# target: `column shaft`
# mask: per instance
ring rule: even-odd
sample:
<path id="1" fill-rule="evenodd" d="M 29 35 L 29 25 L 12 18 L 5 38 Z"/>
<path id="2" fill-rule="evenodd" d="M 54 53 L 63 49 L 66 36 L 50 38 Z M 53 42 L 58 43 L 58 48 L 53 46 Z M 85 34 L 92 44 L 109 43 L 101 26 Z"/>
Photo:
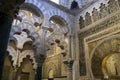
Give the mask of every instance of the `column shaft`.
<path id="1" fill-rule="evenodd" d="M 67 80 L 73 80 L 72 70 L 73 69 L 68 67 L 67 71 L 68 69 L 67 74 Z"/>
<path id="2" fill-rule="evenodd" d="M 12 21 L 13 21 L 12 17 L 9 17 L 3 13 L 0 13 L 0 80 L 2 79 L 2 75 L 4 60 L 5 56 L 8 42 L 9 38 L 10 31 L 11 29 Z"/>
<path id="3" fill-rule="evenodd" d="M 36 72 L 35 79 L 36 80 L 42 80 L 42 66 L 41 66 L 39 67 L 38 67 Z"/>

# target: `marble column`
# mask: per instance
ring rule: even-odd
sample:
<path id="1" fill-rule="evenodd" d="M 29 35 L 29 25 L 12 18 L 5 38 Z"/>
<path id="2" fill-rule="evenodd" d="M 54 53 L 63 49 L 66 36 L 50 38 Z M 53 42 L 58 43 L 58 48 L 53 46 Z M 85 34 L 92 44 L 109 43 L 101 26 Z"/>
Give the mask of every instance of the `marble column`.
<path id="1" fill-rule="evenodd" d="M 9 38 L 9 36 L 10 32 L 13 19 L 13 16 L 15 16 L 18 10 L 17 6 L 18 8 L 18 4 L 19 5 L 23 3 L 25 1 L 23 0 L 18 1 L 16 0 L 0 0 L 0 80 L 2 79 L 2 75 L 4 60 L 5 56 L 8 42 Z"/>
<path id="2" fill-rule="evenodd" d="M 63 61 L 63 62 L 67 67 L 67 80 L 73 80 L 73 76 L 72 73 L 73 75 L 72 70 L 73 62 L 74 62 L 71 58 L 67 58 L 69 59 Z"/>
<path id="3" fill-rule="evenodd" d="M 42 80 L 42 66 L 38 66 L 36 71 L 35 80 Z"/>
<path id="4" fill-rule="evenodd" d="M 45 56 L 43 55 L 38 55 L 40 56 L 35 55 L 36 61 L 38 65 L 37 69 L 36 70 L 35 80 L 42 80 L 42 68 L 45 58 Z"/>
<path id="5" fill-rule="evenodd" d="M 1 73 L 2 75 L 2 73 L 4 61 L 6 50 L 8 42 L 10 32 L 13 19 L 11 18 L 13 17 L 9 17 L 5 14 L 0 12 L 0 80 L 2 76 Z"/>
<path id="6" fill-rule="evenodd" d="M 14 71 L 13 80 L 18 80 L 18 77 L 20 73 L 20 71 L 18 67 L 17 66 L 15 70 L 14 68 Z"/>

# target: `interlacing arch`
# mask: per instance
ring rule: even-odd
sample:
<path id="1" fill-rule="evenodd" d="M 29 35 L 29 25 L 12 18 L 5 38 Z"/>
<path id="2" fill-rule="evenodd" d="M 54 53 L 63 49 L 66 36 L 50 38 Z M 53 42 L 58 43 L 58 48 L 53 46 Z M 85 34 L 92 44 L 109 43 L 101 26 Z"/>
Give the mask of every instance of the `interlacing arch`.
<path id="1" fill-rule="evenodd" d="M 44 22 L 44 26 L 50 26 L 49 21 L 51 17 L 56 15 L 61 17 L 64 18 L 65 21 L 67 21 L 67 23 L 71 23 L 71 21 L 69 20 L 71 20 L 69 16 L 63 12 L 59 10 L 57 10 L 51 9 L 53 10 L 49 9 L 51 10 L 46 10 L 45 6 L 43 6 L 41 2 L 38 1 L 40 0 L 26 0 L 25 3 L 30 3 L 28 4 L 36 5 L 44 15 L 44 19 L 45 17 Z"/>
<path id="2" fill-rule="evenodd" d="M 18 65 L 18 67 L 20 67 L 22 62 L 23 62 L 24 58 L 27 58 L 25 57 L 30 56 L 31 61 L 32 59 L 33 69 L 35 69 L 37 68 L 37 64 L 33 55 L 34 55 L 34 52 L 31 50 L 26 50 L 21 53 L 20 54 L 19 56 L 21 57 L 19 59 L 18 57 L 17 51 L 11 46 L 8 46 L 7 50 L 9 54 L 12 58 L 12 60 L 10 60 L 14 63 L 13 64 L 12 63 L 13 67 L 17 67 L 15 66 Z M 19 60 L 19 62 L 17 64 L 18 58 Z"/>
<path id="3" fill-rule="evenodd" d="M 49 33 L 51 34 L 47 37 L 47 41 L 46 45 L 47 43 L 47 48 L 48 50 L 52 48 L 50 47 L 55 43 L 59 44 L 58 45 L 58 47 L 61 47 L 59 48 L 63 51 L 61 52 L 67 53 L 68 49 L 67 43 L 65 42 L 66 36 L 67 35 L 69 34 L 69 30 L 67 22 L 64 20 L 65 19 L 59 16 L 55 15 L 56 16 L 52 16 L 49 21 L 50 23 L 51 21 L 50 26 L 50 28 L 53 30 Z"/>
<path id="4" fill-rule="evenodd" d="M 66 41 L 61 39 L 55 38 L 50 39 L 49 42 L 48 40 L 46 44 L 47 46 L 47 50 L 49 50 L 53 47 L 50 47 L 56 43 L 59 45 L 57 46 L 61 48 L 60 49 L 63 51 L 61 52 L 66 52 L 67 54 L 68 50 L 68 47 L 66 42 L 64 42 Z"/>
<path id="5" fill-rule="evenodd" d="M 26 58 L 28 56 L 30 56 L 31 61 L 32 60 L 34 70 L 35 69 L 37 69 L 37 64 L 35 59 L 33 50 L 26 50 L 21 53 L 20 63 L 22 63 L 25 57 Z"/>
<path id="6" fill-rule="evenodd" d="M 46 72 L 42 74 L 46 74 L 46 76 L 44 77 L 48 78 L 49 76 L 50 69 L 51 70 L 53 70 L 53 74 L 54 76 L 57 75 L 58 72 L 56 72 L 58 69 L 55 63 L 52 62 L 46 65 L 45 66 L 44 70 L 45 69 L 44 71 Z"/>
<path id="7" fill-rule="evenodd" d="M 33 27 L 34 25 L 32 24 L 24 22 L 20 23 L 19 25 L 14 25 L 11 31 L 11 35 L 14 35 L 15 33 L 17 33 L 17 32 L 21 33 L 23 31 L 27 32 L 29 38 L 30 37 L 33 40 L 33 43 L 35 46 L 36 44 L 40 46 L 40 37 L 38 33 L 35 30 Z M 10 38 L 13 39 L 13 38 Z M 11 37 L 12 37 L 12 36 Z"/>
<path id="8" fill-rule="evenodd" d="M 27 38 L 31 39 L 32 43 L 31 47 L 33 48 L 32 50 L 31 49 L 30 50 L 23 50 L 23 51 L 19 51 L 19 50 L 16 51 L 13 47 L 8 47 L 8 49 L 13 61 L 13 66 L 16 66 L 16 64 L 17 62 L 16 62 L 18 58 L 18 54 L 17 54 L 18 52 L 17 51 L 19 51 L 20 52 L 19 64 L 18 65 L 20 68 L 21 64 L 22 63 L 24 58 L 26 58 L 28 55 L 29 57 L 32 60 L 32 63 L 33 63 L 33 67 L 35 69 L 37 68 L 37 63 L 36 62 L 38 62 L 36 58 L 39 57 L 41 55 L 40 52 L 41 52 L 41 38 L 38 32 L 38 30 L 40 30 L 40 28 L 41 26 L 38 27 L 38 28 L 35 26 L 35 22 L 41 24 L 43 23 L 43 18 L 44 18 L 41 12 L 39 16 L 39 13 L 36 12 L 40 12 L 38 9 L 40 8 L 37 8 L 35 6 L 33 6 L 34 7 L 33 9 L 30 9 L 30 10 L 32 10 L 32 11 L 29 11 L 29 8 L 32 8 L 32 4 L 26 3 L 22 5 L 20 11 L 19 11 L 20 14 L 18 14 L 18 17 L 19 19 L 16 19 L 15 22 L 17 22 L 17 23 L 13 23 L 12 29 L 10 34 L 10 40 L 14 41 L 17 44 L 17 41 L 16 38 L 14 37 L 14 35 L 18 35 L 19 36 L 22 32 L 25 32 L 27 34 L 26 40 Z M 33 15 L 31 13 L 33 12 Z M 29 6 L 28 8 L 27 6 Z M 28 15 L 30 15 L 29 17 Z M 29 12 L 26 11 L 29 11 Z M 31 12 L 31 13 L 28 13 Z M 25 44 L 26 42 L 24 44 Z M 15 46 L 17 46 L 15 45 Z M 12 52 L 12 51 L 14 51 Z M 42 54 L 42 55 L 44 55 Z M 36 57 L 36 56 L 38 56 Z M 36 0 L 35 0 L 36 1 Z M 32 3 L 33 3 L 33 2 Z M 30 6 L 31 5 L 31 6 Z M 27 9 L 26 9 L 27 8 Z M 36 8 L 36 9 L 35 9 Z M 35 9 L 35 10 L 34 10 Z M 36 10 L 36 11 L 35 10 Z M 24 12 L 25 11 L 25 12 Z M 42 17 L 41 17 L 42 16 Z M 36 28 L 37 28 L 37 29 Z"/>
<path id="9" fill-rule="evenodd" d="M 25 4 L 26 3 L 29 3 L 37 6 L 46 17 L 45 16 L 44 22 L 45 22 L 44 26 L 49 26 L 50 27 L 51 26 L 49 21 L 52 16 L 58 16 L 62 18 L 64 19 L 62 19 L 61 20 L 65 19 L 63 20 L 66 20 L 62 22 L 66 22 L 67 25 L 69 25 L 67 23 L 70 23 L 70 19 L 69 19 L 68 15 L 63 12 L 59 10 L 46 10 L 45 7 L 43 7 L 41 3 L 40 4 L 38 0 L 26 0 Z M 66 46 L 66 42 L 64 41 L 60 41 L 59 46 L 63 49 L 64 46 L 64 50 L 67 51 Z M 61 28 L 61 30 L 65 31 L 64 30 L 64 29 Z M 48 44 L 46 45 L 50 47 L 50 45 Z M 58 40 L 57 37 L 56 40 Z M 47 21 L 49 22 L 46 22 Z M 64 26 L 64 28 L 65 28 L 65 27 Z M 55 42 L 55 39 L 54 40 Z M 50 44 L 51 44 L 51 43 L 50 42 Z"/>

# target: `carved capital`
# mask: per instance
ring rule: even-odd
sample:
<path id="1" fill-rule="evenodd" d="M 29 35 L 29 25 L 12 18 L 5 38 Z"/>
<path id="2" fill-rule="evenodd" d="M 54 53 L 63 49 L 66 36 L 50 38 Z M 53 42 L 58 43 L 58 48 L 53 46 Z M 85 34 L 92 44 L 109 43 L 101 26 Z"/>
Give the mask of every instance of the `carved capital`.
<path id="1" fill-rule="evenodd" d="M 68 68 L 72 69 L 72 67 L 74 62 L 75 61 L 70 58 L 67 59 L 62 62 L 69 67 Z"/>
<path id="2" fill-rule="evenodd" d="M 45 59 L 45 55 L 40 55 L 38 56 L 39 55 L 35 56 L 36 61 L 38 65 L 38 66 L 42 66 L 43 63 Z"/>
<path id="3" fill-rule="evenodd" d="M 67 54 L 67 53 L 63 51 L 63 52 L 60 53 L 63 55 L 64 58 Z"/>

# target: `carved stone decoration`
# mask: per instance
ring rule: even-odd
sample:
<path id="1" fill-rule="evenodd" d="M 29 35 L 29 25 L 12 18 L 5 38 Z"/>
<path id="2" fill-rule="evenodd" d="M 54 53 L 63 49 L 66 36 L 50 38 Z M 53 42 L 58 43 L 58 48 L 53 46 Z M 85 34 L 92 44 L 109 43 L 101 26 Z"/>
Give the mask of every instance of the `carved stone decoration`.
<path id="1" fill-rule="evenodd" d="M 17 41 L 16 40 L 17 44 L 16 42 L 17 46 L 17 48 L 22 49 L 25 42 L 26 43 L 28 41 L 32 41 L 29 37 L 28 39 L 28 35 L 26 34 L 27 33 L 22 31 L 20 35 L 16 34 L 12 36 L 15 37 Z"/>
<path id="2" fill-rule="evenodd" d="M 37 24 L 37 27 L 34 25 L 35 23 L 42 24 L 42 20 L 41 17 L 35 15 L 31 12 L 26 10 L 20 10 L 18 15 L 22 18 L 22 22 L 20 22 L 16 20 L 14 21 L 17 23 L 13 24 L 13 27 L 10 35 L 10 39 L 12 39 L 14 34 L 18 32 L 20 32 L 20 33 L 24 31 L 25 33 L 26 31 L 27 38 L 31 39 L 33 41 L 33 45 L 36 55 L 39 55 L 42 49 L 41 48 L 41 44 L 40 46 L 41 42 L 41 39 L 39 34 L 38 33 L 39 29 L 40 31 L 40 25 L 38 26 Z M 44 52 L 41 53 L 44 54 Z"/>
<path id="3" fill-rule="evenodd" d="M 80 16 L 79 23 L 80 30 L 81 29 L 85 27 L 85 22 L 82 16 Z"/>
<path id="4" fill-rule="evenodd" d="M 85 19 L 85 26 L 87 26 L 91 24 L 92 22 L 90 13 L 86 12 Z"/>
<path id="5" fill-rule="evenodd" d="M 60 47 L 61 50 L 63 50 L 63 51 L 68 51 L 68 46 L 67 43 L 65 41 L 63 36 L 62 37 L 60 35 L 53 34 L 49 36 L 47 40 L 48 42 L 46 44 L 47 45 L 47 49 L 52 49 L 52 45 L 54 45 L 56 42 L 59 48 Z M 51 44 L 53 44 L 51 45 Z M 67 53 L 67 52 L 66 52 Z"/>
<path id="6" fill-rule="evenodd" d="M 108 15 L 108 9 L 105 4 L 101 3 L 100 8 L 99 6 L 100 10 L 100 18 L 103 18 Z"/>
<path id="7" fill-rule="evenodd" d="M 108 5 L 109 12 L 112 13 L 115 11 L 117 11 L 119 9 L 118 2 L 115 0 L 109 0 Z"/>
<path id="8" fill-rule="evenodd" d="M 93 8 L 92 14 L 93 22 L 97 21 L 98 20 L 100 16 L 99 13 L 96 8 Z"/>
<path id="9" fill-rule="evenodd" d="M 92 60 L 92 65 L 93 75 L 97 78 L 101 78 L 103 76 L 101 66 L 102 62 L 101 64 L 102 60 L 97 56 L 94 56 Z"/>
<path id="10" fill-rule="evenodd" d="M 10 56 L 12 56 L 13 66 L 15 66 L 16 62 L 17 55 L 15 54 L 17 53 L 15 49 L 11 46 L 8 46 L 7 51 L 8 51 Z"/>
<path id="11" fill-rule="evenodd" d="M 72 58 L 67 58 L 69 59 L 63 61 L 64 64 L 68 66 L 68 68 L 72 68 L 74 60 L 70 59 Z"/>
<path id="12" fill-rule="evenodd" d="M 110 54 L 119 53 L 119 49 L 117 49 L 119 44 L 120 39 L 119 36 L 116 36 L 116 37 L 105 40 L 101 41 L 103 42 L 97 46 L 96 46 L 92 59 L 92 65 L 91 65 L 94 77 L 97 77 L 95 78 L 103 76 L 103 73 L 101 67 L 103 59 Z"/>
<path id="13" fill-rule="evenodd" d="M 21 52 L 19 60 L 19 65 L 24 61 L 22 60 L 28 56 L 30 56 L 31 61 L 32 59 L 33 69 L 37 69 L 37 62 L 36 62 L 33 50 L 26 50 L 22 52 Z"/>
<path id="14" fill-rule="evenodd" d="M 64 50 L 62 52 L 61 50 L 61 54 L 63 55 L 64 58 L 67 54 L 65 50 Z"/>
<path id="15" fill-rule="evenodd" d="M 60 40 L 56 39 L 55 41 L 56 43 L 60 43 Z"/>
<path id="16" fill-rule="evenodd" d="M 45 79 L 49 78 L 48 74 L 49 76 L 49 71 L 52 70 L 53 70 L 53 74 L 54 72 L 53 76 L 54 78 L 63 76 L 61 74 L 62 65 L 61 67 L 62 63 L 61 62 L 61 55 L 59 55 L 61 54 L 57 55 L 54 57 L 50 57 L 45 59 L 43 66 L 43 78 L 47 78 Z"/>
<path id="17" fill-rule="evenodd" d="M 63 52 L 63 51 L 67 51 L 64 53 L 67 53 L 68 49 L 68 45 L 65 40 L 66 37 L 69 32 L 70 32 L 69 29 L 67 22 L 65 21 L 63 17 L 57 16 L 53 16 L 52 18 L 51 16 L 50 23 L 51 21 L 50 26 L 48 29 L 48 31 L 48 33 L 46 39 L 47 37 L 46 41 L 47 39 L 46 43 L 47 42 L 46 44 L 48 51 L 49 49 L 48 54 L 52 52 L 53 50 L 54 52 L 53 47 L 53 46 L 57 45 L 55 46 L 59 48 L 57 49 Z M 60 21 L 58 23 L 57 19 Z M 55 17 L 57 17 L 57 18 L 53 18 Z M 53 29 L 51 30 L 49 30 L 49 29 Z"/>
<path id="18" fill-rule="evenodd" d="M 79 23 L 80 29 L 81 29 L 86 26 L 87 26 L 93 22 L 94 22 L 105 17 L 111 13 L 113 13 L 120 9 L 120 0 L 109 0 L 108 3 L 108 4 L 101 3 L 99 8 L 99 12 L 94 6 L 92 13 L 92 15 L 89 14 L 91 13 L 86 12 L 85 16 L 84 14 L 85 20 L 83 19 L 82 15 L 80 16 Z"/>
<path id="19" fill-rule="evenodd" d="M 118 3 L 120 7 L 120 0 L 118 0 Z"/>
<path id="20" fill-rule="evenodd" d="M 106 29 L 108 31 L 101 33 L 103 34 L 99 34 L 96 36 L 94 36 L 88 39 L 87 41 L 89 41 L 100 37 L 108 34 L 109 32 L 109 34 L 113 32 L 118 32 L 120 30 L 120 26 L 115 26 L 116 25 L 118 25 L 120 20 L 120 16 L 119 18 L 120 15 L 120 12 L 117 13 L 110 16 L 112 17 L 110 17 L 99 23 L 93 26 L 91 26 L 93 27 L 84 31 L 80 32 L 79 37 L 79 43 L 80 55 L 80 59 L 79 57 L 80 61 L 80 74 L 81 76 L 85 76 L 86 74 L 86 70 L 87 72 L 86 67 L 85 58 L 85 54 L 84 47 L 85 49 L 83 42 L 84 44 L 84 38 L 93 34 L 95 34 L 102 31 Z M 109 31 L 109 28 L 113 28 L 111 29 Z M 114 28 L 112 27 L 114 26 Z"/>
<path id="21" fill-rule="evenodd" d="M 34 52 L 31 50 L 26 50 L 22 52 L 21 53 L 18 49 L 17 52 L 12 46 L 8 46 L 8 49 L 7 49 L 9 53 L 9 54 L 12 58 L 14 68 L 16 68 L 16 64 L 19 68 L 20 67 L 22 62 L 24 61 L 22 60 L 28 56 L 30 56 L 30 59 L 32 59 L 33 67 L 33 69 L 36 69 L 37 68 L 37 64 L 34 56 Z M 18 59 L 19 59 L 19 60 L 18 61 Z"/>

